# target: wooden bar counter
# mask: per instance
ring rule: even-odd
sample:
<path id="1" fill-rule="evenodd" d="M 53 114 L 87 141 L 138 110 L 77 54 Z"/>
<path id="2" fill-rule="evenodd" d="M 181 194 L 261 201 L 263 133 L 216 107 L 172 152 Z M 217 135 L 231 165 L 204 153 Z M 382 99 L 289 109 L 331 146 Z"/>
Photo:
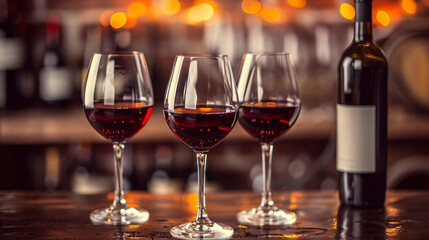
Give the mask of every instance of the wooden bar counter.
<path id="1" fill-rule="evenodd" d="M 373 209 L 367 210 L 344 208 L 339 207 L 338 197 L 336 191 L 304 191 L 302 192 L 282 192 L 274 193 L 274 199 L 279 207 L 289 208 L 295 211 L 298 217 L 297 223 L 289 227 L 276 227 L 270 228 L 252 227 L 241 225 L 236 221 L 235 214 L 241 210 L 256 206 L 259 201 L 259 194 L 242 192 L 232 192 L 208 194 L 206 198 L 208 213 L 212 220 L 225 223 L 234 227 L 233 239 L 388 239 L 429 239 L 429 191 L 388 191 L 385 209 Z M 36 192 L 2 191 L 0 195 L 0 239 L 154 239 L 170 239 L 169 229 L 176 224 L 184 223 L 193 219 L 197 209 L 197 194 L 154 195 L 143 192 L 130 192 L 125 196 L 131 206 L 140 206 L 150 211 L 150 220 L 142 225 L 116 226 L 97 226 L 92 224 L 88 217 L 90 212 L 95 209 L 108 206 L 112 202 L 113 194 L 79 195 L 63 192 Z"/>

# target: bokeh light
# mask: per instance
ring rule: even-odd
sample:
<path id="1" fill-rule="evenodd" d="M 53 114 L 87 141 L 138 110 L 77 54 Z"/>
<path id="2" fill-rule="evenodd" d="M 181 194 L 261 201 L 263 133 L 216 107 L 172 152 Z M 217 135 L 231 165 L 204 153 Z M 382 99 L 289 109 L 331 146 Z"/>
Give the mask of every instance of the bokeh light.
<path id="1" fill-rule="evenodd" d="M 160 4 L 160 10 L 163 14 L 168 15 L 173 15 L 179 12 L 181 8 L 181 5 L 179 1 L 177 0 L 163 0 Z"/>
<path id="2" fill-rule="evenodd" d="M 377 12 L 376 17 L 377 21 L 382 25 L 385 26 L 389 25 L 390 21 L 390 17 L 388 13 L 384 11 L 381 10 Z"/>
<path id="3" fill-rule="evenodd" d="M 346 3 L 342 3 L 340 7 L 340 12 L 343 18 L 350 20 L 354 18 L 355 16 L 355 11 L 354 7 L 350 4 Z"/>
<path id="4" fill-rule="evenodd" d="M 126 20 L 126 24 L 122 27 L 125 29 L 129 29 L 135 26 L 136 26 L 136 25 L 138 21 L 138 20 L 139 19 L 135 18 L 128 16 Z"/>
<path id="5" fill-rule="evenodd" d="M 298 8 L 304 8 L 306 5 L 306 0 L 287 0 L 288 4 L 293 7 Z"/>
<path id="6" fill-rule="evenodd" d="M 123 12 L 115 12 L 110 18 L 110 24 L 113 28 L 118 29 L 124 26 L 126 26 L 125 25 L 127 21 L 127 17 L 125 13 Z"/>
<path id="7" fill-rule="evenodd" d="M 404 11 L 409 14 L 415 14 L 417 10 L 417 5 L 415 1 L 413 0 L 402 0 L 401 3 L 401 5 Z"/>
<path id="8" fill-rule="evenodd" d="M 262 19 L 270 23 L 273 23 L 278 24 L 283 23 L 286 21 L 286 17 L 285 16 L 280 10 L 276 8 L 271 8 L 266 6 L 265 5 L 260 13 L 260 17 L 261 15 Z"/>
<path id="9" fill-rule="evenodd" d="M 211 4 L 207 3 L 201 3 L 192 7 L 188 10 L 187 15 L 186 17 L 189 23 L 196 23 L 209 20 L 210 19 L 214 16 L 214 8 Z"/>
<path id="10" fill-rule="evenodd" d="M 128 15 L 133 18 L 138 18 L 142 16 L 146 13 L 147 9 L 146 5 L 144 3 L 140 2 L 134 2 L 130 4 L 128 8 Z"/>
<path id="11" fill-rule="evenodd" d="M 241 5 L 244 12 L 248 14 L 256 14 L 260 12 L 262 8 L 262 7 L 261 3 L 257 0 L 243 0 Z"/>
<path id="12" fill-rule="evenodd" d="M 107 10 L 103 12 L 100 16 L 100 24 L 105 27 L 108 27 L 110 24 L 110 18 L 113 14 L 114 12 L 111 10 Z"/>

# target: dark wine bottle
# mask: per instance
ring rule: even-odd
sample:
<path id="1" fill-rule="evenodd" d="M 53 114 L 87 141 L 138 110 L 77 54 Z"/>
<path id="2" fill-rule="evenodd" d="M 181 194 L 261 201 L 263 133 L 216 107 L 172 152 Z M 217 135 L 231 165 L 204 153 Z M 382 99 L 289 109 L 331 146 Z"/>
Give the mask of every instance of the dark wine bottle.
<path id="1" fill-rule="evenodd" d="M 25 108 L 31 106 L 34 99 L 34 81 L 31 74 L 31 68 L 29 62 L 30 58 L 28 54 L 30 48 L 26 47 L 25 34 L 27 30 L 28 22 L 28 10 L 27 6 L 30 2 L 22 0 L 18 1 L 6 0 L 0 0 L 0 109 L 9 109 L 9 110 Z"/>
<path id="2" fill-rule="evenodd" d="M 345 50 L 340 60 L 339 67 L 338 99 L 337 110 L 337 168 L 339 179 L 339 196 L 342 205 L 347 206 L 365 208 L 375 208 L 384 206 L 386 183 L 387 133 L 387 62 L 382 50 L 373 42 L 372 27 L 372 0 L 355 0 L 356 13 L 355 22 L 354 39 L 350 46 Z"/>
<path id="3" fill-rule="evenodd" d="M 50 15 L 47 20 L 46 25 L 46 46 L 43 58 L 43 66 L 39 74 L 39 97 L 46 106 L 58 107 L 62 107 L 70 104 L 72 100 L 74 92 L 73 78 L 72 73 L 66 64 L 62 51 L 62 41 L 60 18 L 56 15 Z"/>

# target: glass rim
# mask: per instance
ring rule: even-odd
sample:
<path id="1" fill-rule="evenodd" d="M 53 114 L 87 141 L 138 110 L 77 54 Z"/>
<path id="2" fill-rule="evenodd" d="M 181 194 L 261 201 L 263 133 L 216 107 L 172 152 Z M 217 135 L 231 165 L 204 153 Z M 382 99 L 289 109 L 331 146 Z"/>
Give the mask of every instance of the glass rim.
<path id="1" fill-rule="evenodd" d="M 108 56 L 129 56 L 144 55 L 144 53 L 139 51 L 103 51 L 99 52 L 94 52 L 93 55 Z"/>
<path id="2" fill-rule="evenodd" d="M 244 56 L 277 56 L 281 55 L 288 56 L 292 56 L 292 53 L 288 52 L 248 52 L 250 53 L 245 53 Z"/>
<path id="3" fill-rule="evenodd" d="M 216 54 L 205 53 L 201 54 L 177 54 L 176 57 L 193 58 L 226 58 L 224 57 L 228 58 L 228 55 L 222 54 Z"/>

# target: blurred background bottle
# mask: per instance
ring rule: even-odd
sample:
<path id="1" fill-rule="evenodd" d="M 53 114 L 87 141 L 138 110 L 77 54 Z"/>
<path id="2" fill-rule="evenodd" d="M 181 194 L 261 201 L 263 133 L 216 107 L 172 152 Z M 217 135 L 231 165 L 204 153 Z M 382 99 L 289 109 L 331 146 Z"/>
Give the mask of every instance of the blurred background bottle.
<path id="1" fill-rule="evenodd" d="M 45 38 L 45 50 L 43 56 L 43 65 L 39 74 L 39 96 L 41 101 L 47 106 L 63 107 L 71 104 L 74 92 L 73 76 L 72 72 L 66 64 L 63 53 L 62 39 L 60 19 L 58 15 L 52 14 L 46 19 Z"/>
<path id="2" fill-rule="evenodd" d="M 32 2 L 24 0 L 17 1 L 13 0 L 0 0 L 0 88 L 0 109 L 19 109 L 32 106 L 34 98 L 34 80 L 31 71 L 31 61 L 30 50 L 31 46 L 27 45 L 26 39 L 28 32 L 28 14 Z"/>

